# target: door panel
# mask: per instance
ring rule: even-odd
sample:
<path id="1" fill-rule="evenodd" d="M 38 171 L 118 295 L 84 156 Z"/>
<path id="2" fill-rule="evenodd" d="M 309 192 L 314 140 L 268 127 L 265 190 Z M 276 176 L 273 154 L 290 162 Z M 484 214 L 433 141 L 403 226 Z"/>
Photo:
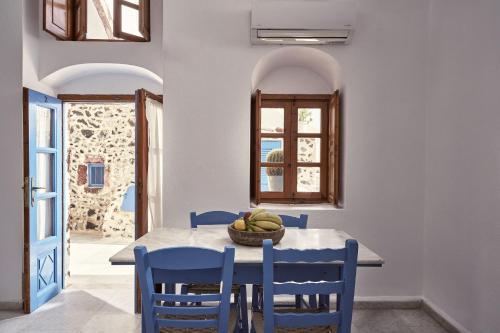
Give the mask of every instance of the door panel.
<path id="1" fill-rule="evenodd" d="M 33 311 L 59 293 L 62 287 L 62 157 L 62 104 L 60 100 L 25 88 L 24 93 L 24 120 L 25 164 L 25 216 L 25 263 L 24 310 L 29 313 Z"/>

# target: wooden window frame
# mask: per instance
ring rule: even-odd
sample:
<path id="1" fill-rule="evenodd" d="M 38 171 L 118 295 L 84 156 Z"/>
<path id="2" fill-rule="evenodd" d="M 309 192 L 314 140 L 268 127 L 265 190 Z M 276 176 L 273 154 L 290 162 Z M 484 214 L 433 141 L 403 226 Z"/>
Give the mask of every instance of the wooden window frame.
<path id="1" fill-rule="evenodd" d="M 320 94 L 311 95 L 299 94 L 262 94 L 258 89 L 253 100 L 252 129 L 252 173 L 251 180 L 253 184 L 251 193 L 253 199 L 257 204 L 264 203 L 305 204 L 331 202 L 329 179 L 331 173 L 329 169 L 330 161 L 329 153 L 330 131 L 330 103 L 332 95 Z M 285 108 L 284 117 L 284 133 L 261 133 L 260 123 L 261 117 L 261 109 L 265 107 L 281 107 Z M 297 111 L 301 107 L 321 108 L 321 133 L 298 133 Z M 279 164 L 271 164 L 261 161 L 261 138 L 284 138 L 284 162 Z M 283 192 L 260 192 L 260 181 L 261 167 L 270 167 L 284 167 L 283 180 Z M 320 192 L 297 192 L 297 172 L 299 167 L 320 167 Z M 307 162 L 298 162 L 297 157 L 298 138 L 321 138 L 321 157 L 319 163 Z"/>
<path id="2" fill-rule="evenodd" d="M 149 0 L 140 0 L 138 5 L 132 3 L 126 0 L 114 0 L 114 18 L 113 25 L 114 23 L 113 32 L 115 37 L 123 39 L 127 41 L 144 42 L 150 40 L 150 5 Z M 138 11 L 139 17 L 139 31 L 144 35 L 141 37 L 123 32 L 122 29 L 121 19 L 122 17 L 122 9 L 123 5 L 129 7 Z"/>
<path id="3" fill-rule="evenodd" d="M 114 15 L 113 26 L 113 36 L 121 39 L 91 39 L 87 38 L 87 9 L 88 1 L 94 0 L 66 0 L 66 6 L 63 8 L 55 8 L 53 0 L 44 0 L 43 5 L 43 29 L 60 41 L 73 41 L 128 42 L 151 42 L 150 21 L 150 0 L 140 0 L 138 5 L 132 3 L 125 0 L 114 0 L 113 17 Z M 139 11 L 139 30 L 143 35 L 143 37 L 133 35 L 121 31 L 121 18 L 122 6 L 127 6 L 135 9 Z M 56 10 L 60 10 L 59 15 L 66 15 L 66 30 L 65 30 L 53 23 L 53 16 Z M 108 36 L 110 32 L 106 29 Z"/>

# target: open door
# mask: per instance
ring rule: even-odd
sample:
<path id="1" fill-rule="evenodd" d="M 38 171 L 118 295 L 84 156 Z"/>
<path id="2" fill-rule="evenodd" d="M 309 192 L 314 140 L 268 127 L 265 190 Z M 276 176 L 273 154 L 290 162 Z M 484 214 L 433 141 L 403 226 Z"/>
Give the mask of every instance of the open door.
<path id="1" fill-rule="evenodd" d="M 60 292 L 62 288 L 62 236 L 63 232 L 62 221 L 62 102 L 58 99 L 24 88 L 23 102 L 24 170 L 24 259 L 23 286 L 24 312 L 29 313 L 35 310 Z"/>
<path id="2" fill-rule="evenodd" d="M 144 89 L 138 89 L 135 94 L 136 110 L 136 168 L 135 181 L 136 187 L 135 196 L 135 235 L 137 239 L 144 235 L 155 226 L 160 226 L 162 223 L 162 159 L 163 131 L 162 127 L 163 121 L 162 117 L 163 113 L 163 97 L 149 92 Z M 136 313 L 140 313 L 140 294 L 138 284 L 136 278 L 136 300 L 135 307 Z"/>

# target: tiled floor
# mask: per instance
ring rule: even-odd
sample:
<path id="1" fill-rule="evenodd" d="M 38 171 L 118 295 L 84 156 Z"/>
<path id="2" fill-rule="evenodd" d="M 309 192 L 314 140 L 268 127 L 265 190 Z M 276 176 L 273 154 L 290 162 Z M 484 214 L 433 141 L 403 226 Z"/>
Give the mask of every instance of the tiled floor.
<path id="1" fill-rule="evenodd" d="M 99 276 L 93 275 L 74 278 L 73 285 L 31 315 L 25 315 L 15 312 L 0 311 L 0 332 L 4 333 L 17 332 L 29 333 L 34 332 L 45 333 L 49 332 L 60 333 L 87 333 L 123 333 L 140 332 L 140 317 L 133 313 L 132 276 Z M 352 333 L 447 333 L 434 320 L 421 310 L 355 310 Z"/>

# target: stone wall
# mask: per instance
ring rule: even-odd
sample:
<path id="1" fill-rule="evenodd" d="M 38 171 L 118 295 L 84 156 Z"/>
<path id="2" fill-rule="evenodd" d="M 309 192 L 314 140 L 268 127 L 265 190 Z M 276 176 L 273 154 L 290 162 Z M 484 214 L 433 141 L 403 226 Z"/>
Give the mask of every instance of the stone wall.
<path id="1" fill-rule="evenodd" d="M 115 103 L 111 104 L 91 103 L 70 103 L 68 109 L 68 166 L 69 188 L 69 231 L 86 231 L 91 230 L 101 233 L 106 237 L 117 237 L 132 238 L 134 233 L 134 213 L 121 211 L 122 202 L 125 193 L 134 180 L 135 168 L 135 112 L 133 103 Z M 100 188 L 89 187 L 88 180 L 88 163 L 103 163 L 105 168 L 104 177 L 104 186 Z"/>

